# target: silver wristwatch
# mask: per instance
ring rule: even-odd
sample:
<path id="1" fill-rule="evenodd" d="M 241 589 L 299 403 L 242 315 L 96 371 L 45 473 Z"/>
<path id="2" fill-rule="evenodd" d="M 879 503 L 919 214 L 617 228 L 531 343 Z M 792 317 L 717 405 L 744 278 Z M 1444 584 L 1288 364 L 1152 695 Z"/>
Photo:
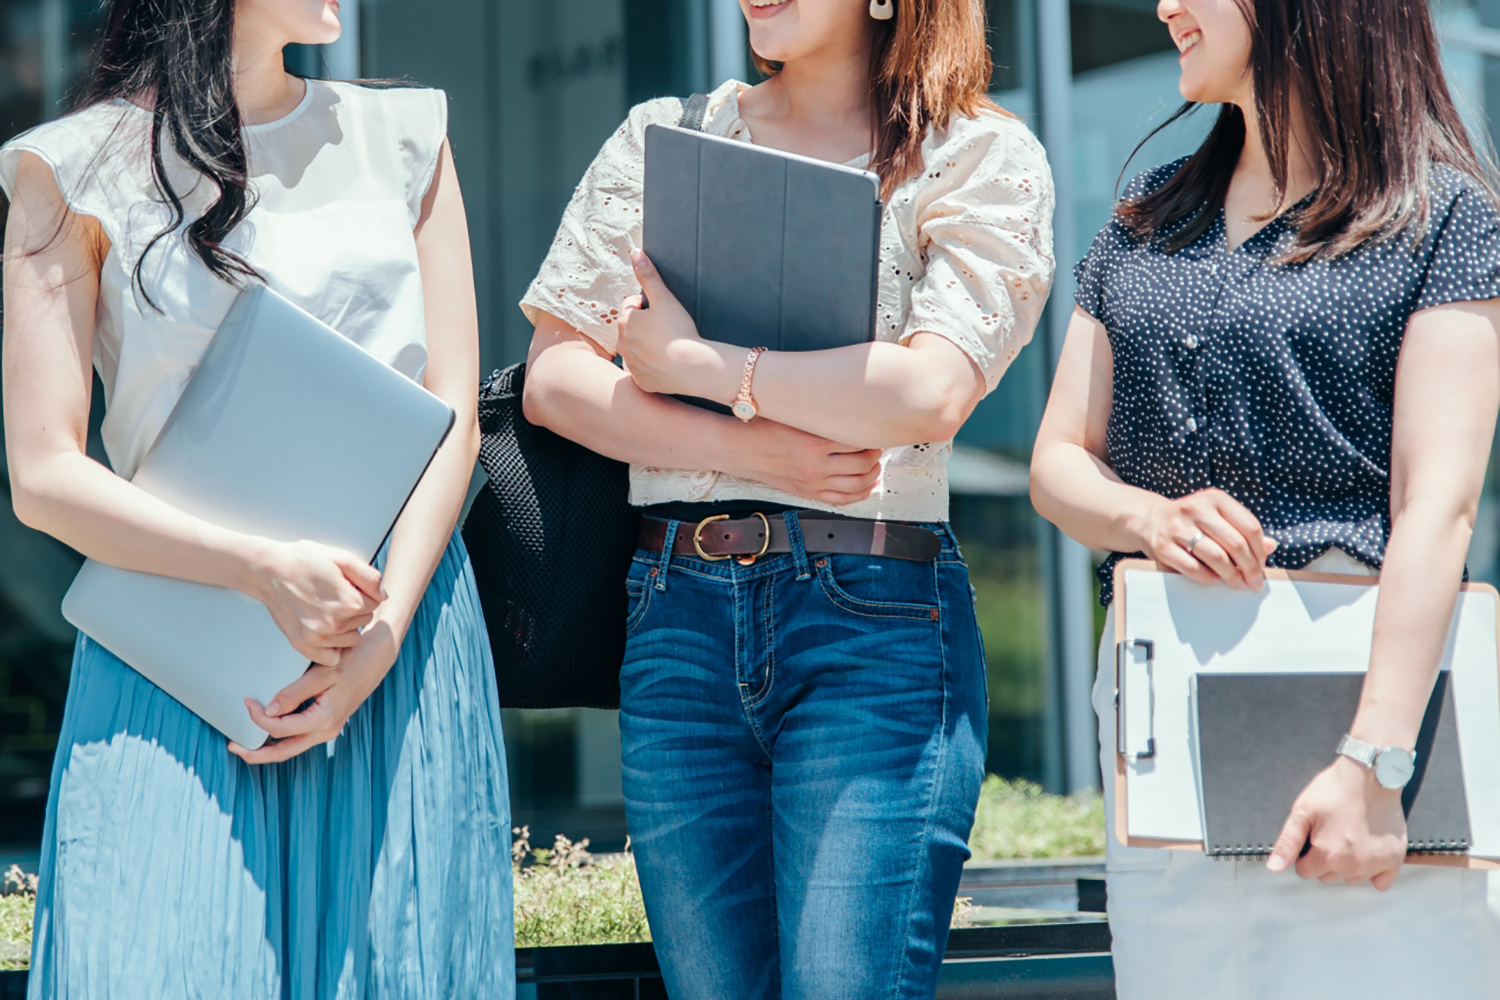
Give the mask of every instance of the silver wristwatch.
<path id="1" fill-rule="evenodd" d="M 1399 747 L 1378 747 L 1345 734 L 1337 748 L 1337 754 L 1347 757 L 1373 771 L 1377 780 L 1382 787 L 1389 790 L 1398 790 L 1404 788 L 1413 775 L 1416 757 L 1416 752 Z"/>

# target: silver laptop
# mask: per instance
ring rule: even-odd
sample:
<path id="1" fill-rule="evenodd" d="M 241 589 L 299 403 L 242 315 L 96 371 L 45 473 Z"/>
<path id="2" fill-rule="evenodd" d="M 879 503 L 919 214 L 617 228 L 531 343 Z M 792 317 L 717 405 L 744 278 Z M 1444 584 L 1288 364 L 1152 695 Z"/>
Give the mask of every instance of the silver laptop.
<path id="1" fill-rule="evenodd" d="M 314 540 L 373 560 L 455 419 L 447 404 L 274 292 L 256 285 L 238 296 L 132 482 L 178 509 L 230 529 L 283 541 Z M 279 630 L 264 605 L 238 591 L 121 569 L 87 560 L 63 601 L 66 619 L 234 741 L 255 749 L 268 735 L 253 723 L 242 701 L 248 697 L 264 704 L 310 666 Z"/>

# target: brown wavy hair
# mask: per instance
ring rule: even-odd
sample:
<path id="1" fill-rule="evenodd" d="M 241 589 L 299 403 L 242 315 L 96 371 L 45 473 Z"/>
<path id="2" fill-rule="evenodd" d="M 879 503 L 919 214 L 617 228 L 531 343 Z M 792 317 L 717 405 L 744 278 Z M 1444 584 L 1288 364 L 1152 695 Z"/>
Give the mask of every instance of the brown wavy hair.
<path id="1" fill-rule="evenodd" d="M 1469 176 L 1499 202 L 1491 156 L 1480 157 L 1469 140 L 1443 75 L 1429 0 L 1236 0 L 1252 31 L 1250 66 L 1260 133 L 1270 161 L 1277 204 L 1285 201 L 1293 134 L 1293 101 L 1305 116 L 1313 146 L 1308 152 L 1321 173 L 1317 190 L 1289 216 L 1298 234 L 1283 263 L 1338 258 L 1367 242 L 1425 230 L 1430 216 L 1429 194 L 1434 164 L 1446 164 Z M 1118 217 L 1139 239 L 1159 239 L 1170 252 L 1188 246 L 1210 228 L 1223 207 L 1228 186 L 1244 144 L 1246 121 L 1238 106 L 1225 104 L 1205 142 L 1161 188 L 1119 206 Z M 1188 102 L 1146 139 L 1198 107 Z"/>
<path id="2" fill-rule="evenodd" d="M 884 198 L 898 186 L 921 173 L 924 167 L 921 145 L 931 129 L 945 130 L 955 114 L 973 118 L 983 111 L 1006 113 L 986 96 L 993 75 L 983 0 L 893 0 L 896 10 L 894 18 L 876 22 L 870 69 L 870 100 L 875 151 L 869 168 L 881 178 Z M 780 66 L 753 53 L 756 68 L 768 78 L 780 70 Z"/>

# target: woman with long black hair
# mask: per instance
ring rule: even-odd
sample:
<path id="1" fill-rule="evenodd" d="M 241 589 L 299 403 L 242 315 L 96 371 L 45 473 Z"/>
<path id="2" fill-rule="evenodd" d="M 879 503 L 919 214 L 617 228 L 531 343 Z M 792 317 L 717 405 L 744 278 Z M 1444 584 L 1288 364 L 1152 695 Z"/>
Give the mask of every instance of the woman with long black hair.
<path id="1" fill-rule="evenodd" d="M 522 304 L 535 326 L 524 401 L 531 419 L 631 465 L 631 497 L 643 512 L 639 549 L 624 585 L 630 609 L 620 711 L 626 807 L 649 918 L 669 993 L 679 999 L 932 997 L 983 772 L 987 727 L 984 660 L 966 568 L 949 527 L 946 465 L 954 433 L 1030 339 L 1050 287 L 1052 186 L 1044 154 L 1023 123 L 986 99 L 991 70 L 980 0 L 740 0 L 764 81 L 752 87 L 730 80 L 710 94 L 703 127 L 711 134 L 874 170 L 883 185 L 877 320 L 873 343 L 804 353 L 750 351 L 706 340 L 639 250 L 646 128 L 678 121 L 684 102 L 670 98 L 639 105 L 603 147 L 567 210 L 554 246 Z M 673 393 L 739 403 L 740 420 L 678 402 Z M 722 225 L 704 237 L 733 244 L 735 231 Z"/>
<path id="2" fill-rule="evenodd" d="M 1114 552 L 1101 569 L 1105 605 L 1112 603 L 1111 570 L 1122 554 L 1139 552 L 1201 583 L 1259 589 L 1266 565 L 1381 576 L 1371 660 L 1349 737 L 1408 765 L 1448 636 L 1500 405 L 1500 216 L 1489 167 L 1473 151 L 1443 78 L 1431 12 L 1423 0 L 1162 0 L 1157 8 L 1181 54 L 1181 93 L 1191 102 L 1221 105 L 1216 124 L 1196 154 L 1139 175 L 1078 269 L 1077 304 L 1033 457 L 1032 494 L 1038 510 L 1083 544 Z M 1403 866 L 1407 844 L 1398 768 L 1372 767 L 1371 753 L 1328 746 L 1328 765 L 1298 797 L 1269 861 L 1217 861 L 1182 852 L 1108 846 L 1110 913 L 1118 994 L 1124 1000 L 1497 997 L 1499 942 L 1482 872 Z M 1113 774 L 1113 671 L 1102 647 L 1096 696 L 1104 773 Z"/>
<path id="3" fill-rule="evenodd" d="M 11 200 L 5 241 L 4 420 L 14 504 L 20 519 L 95 559 L 127 568 L 236 589 L 262 603 L 313 667 L 252 717 L 277 739 L 254 752 L 235 746 L 86 636 L 79 638 L 49 796 L 29 991 L 33 998 L 507 997 L 513 993 L 507 786 L 494 677 L 467 556 L 453 532 L 476 455 L 477 326 L 465 217 L 446 136 L 446 100 L 440 92 L 306 81 L 283 71 L 283 46 L 331 42 L 340 31 L 337 0 L 111 0 L 89 88 L 77 111 L 16 138 L 0 149 L 0 181 Z M 376 568 L 315 542 L 282 543 L 218 528 L 167 506 L 129 483 L 240 287 L 261 281 L 447 401 L 458 421 L 402 515 Z M 97 368 L 109 400 L 102 433 L 111 469 L 85 454 L 92 368 Z M 215 670 L 214 648 L 203 649 L 203 670 Z"/>

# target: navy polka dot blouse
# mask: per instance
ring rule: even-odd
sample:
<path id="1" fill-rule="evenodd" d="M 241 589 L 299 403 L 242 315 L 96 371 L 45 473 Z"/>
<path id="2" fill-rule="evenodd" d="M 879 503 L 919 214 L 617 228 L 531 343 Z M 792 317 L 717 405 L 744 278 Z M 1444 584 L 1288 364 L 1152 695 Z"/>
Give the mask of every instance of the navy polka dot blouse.
<path id="1" fill-rule="evenodd" d="M 1279 217 L 1231 252 L 1227 246 L 1223 213 L 1201 238 L 1174 254 L 1134 237 L 1115 219 L 1103 229 L 1076 270 L 1078 304 L 1107 329 L 1113 353 L 1114 399 L 1106 435 L 1111 465 L 1124 482 L 1173 498 L 1216 486 L 1245 504 L 1279 543 L 1271 564 L 1298 569 L 1334 546 L 1378 569 L 1390 530 L 1389 498 L 1393 399 L 1397 358 L 1408 319 L 1415 311 L 1449 302 L 1500 298 L 1500 215 L 1479 184 L 1450 167 L 1434 169 L 1430 226 L 1419 243 L 1409 237 L 1369 244 L 1337 260 L 1285 266 L 1273 261 L 1294 239 L 1293 227 Z M 1185 160 L 1140 174 L 1126 189 L 1125 199 L 1138 197 L 1166 181 Z M 1101 601 L 1109 605 L 1116 553 L 1100 567 Z"/>

